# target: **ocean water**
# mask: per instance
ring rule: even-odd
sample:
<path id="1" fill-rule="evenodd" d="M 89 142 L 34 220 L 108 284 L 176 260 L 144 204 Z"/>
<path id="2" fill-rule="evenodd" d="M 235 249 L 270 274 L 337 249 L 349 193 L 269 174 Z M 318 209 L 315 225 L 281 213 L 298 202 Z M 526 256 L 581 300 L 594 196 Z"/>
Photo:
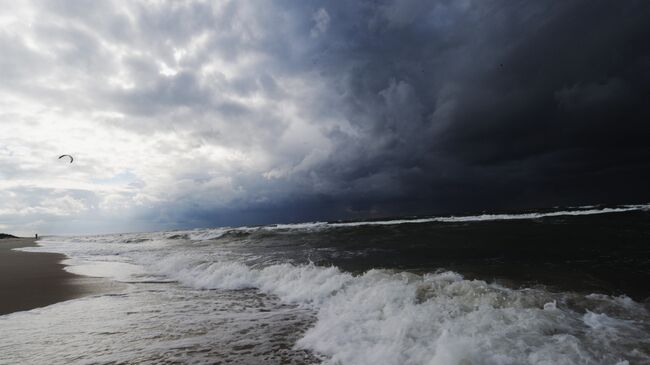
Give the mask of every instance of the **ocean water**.
<path id="1" fill-rule="evenodd" d="M 357 222 L 330 222 L 77 237 L 45 237 L 39 247 L 23 250 L 65 253 L 69 257 L 67 270 L 78 274 L 104 277 L 127 283 L 125 291 L 85 297 L 30 311 L 0 316 L 0 364 L 24 364 L 446 364 L 650 364 L 650 205 L 611 207 L 579 207 L 552 211 Z"/>

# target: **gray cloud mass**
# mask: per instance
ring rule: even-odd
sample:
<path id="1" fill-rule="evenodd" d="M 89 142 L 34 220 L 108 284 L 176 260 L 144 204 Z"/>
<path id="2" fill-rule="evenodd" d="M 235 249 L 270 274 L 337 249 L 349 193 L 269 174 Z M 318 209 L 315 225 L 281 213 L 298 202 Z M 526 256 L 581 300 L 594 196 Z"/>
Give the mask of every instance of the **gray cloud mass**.
<path id="1" fill-rule="evenodd" d="M 58 1 L 0 2 L 0 127 L 0 231 L 65 233 L 120 231 L 461 212 L 467 210 L 518 209 L 573 204 L 647 202 L 650 170 L 650 4 L 646 1 L 520 1 L 484 0 L 332 1 Z M 74 154 L 78 162 L 68 167 L 56 162 L 60 153 Z"/>

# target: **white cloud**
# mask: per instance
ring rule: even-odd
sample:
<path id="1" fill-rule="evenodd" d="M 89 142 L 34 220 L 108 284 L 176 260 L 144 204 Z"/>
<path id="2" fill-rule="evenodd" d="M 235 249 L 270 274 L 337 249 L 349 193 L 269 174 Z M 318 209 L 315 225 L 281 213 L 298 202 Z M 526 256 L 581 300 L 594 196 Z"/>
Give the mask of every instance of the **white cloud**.
<path id="1" fill-rule="evenodd" d="M 320 8 L 313 14 L 312 18 L 315 23 L 309 34 L 313 37 L 317 37 L 322 34 L 326 33 L 329 27 L 330 21 L 330 17 L 328 12 L 324 8 Z"/>
<path id="2" fill-rule="evenodd" d="M 215 5 L 199 2 L 154 4 L 126 1 L 104 1 L 82 9 L 65 2 L 2 2 L 0 42 L 4 71 L 0 71 L 8 82 L 0 86 L 0 193 L 15 195 L 0 206 L 0 215 L 17 223 L 8 228 L 51 217 L 72 217 L 80 221 L 121 211 L 155 211 L 166 205 L 196 205 L 209 209 L 267 199 L 268 192 L 260 190 L 259 182 L 273 169 L 286 169 L 285 180 L 295 171 L 305 170 L 323 158 L 330 147 L 321 125 L 314 124 L 309 105 L 322 97 L 320 75 L 284 70 L 285 61 L 278 62 L 276 52 L 301 53 L 306 48 L 295 28 L 303 26 L 277 9 L 246 2 Z M 314 14 L 315 30 L 326 33 L 330 16 L 322 8 Z M 55 158 L 64 153 L 76 157 L 72 165 Z M 92 197 L 84 200 L 66 194 L 74 192 Z M 66 227 L 63 231 L 83 229 Z M 324 124 L 341 124 L 332 120 Z"/>

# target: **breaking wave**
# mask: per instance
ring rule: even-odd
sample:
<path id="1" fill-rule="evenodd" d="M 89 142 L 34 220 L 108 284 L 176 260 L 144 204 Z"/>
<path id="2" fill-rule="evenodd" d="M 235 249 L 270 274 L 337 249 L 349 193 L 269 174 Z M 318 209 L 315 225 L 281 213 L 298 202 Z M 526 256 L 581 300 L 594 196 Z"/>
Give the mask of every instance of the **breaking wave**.
<path id="1" fill-rule="evenodd" d="M 245 252 L 232 245 L 232 240 L 266 232 L 317 231 L 339 227 L 436 222 L 459 222 L 510 219 L 534 219 L 567 215 L 586 215 L 647 210 L 647 205 L 597 209 L 593 208 L 513 215 L 501 214 L 371 222 L 330 223 L 319 222 L 294 225 L 232 228 L 44 239 L 44 246 L 24 250 L 58 252 L 71 256 L 71 271 L 91 275 L 93 264 L 105 266 L 93 273 L 125 281 L 151 280 L 174 281 L 191 288 L 229 290 L 254 289 L 277 297 L 284 302 L 313 312 L 317 320 L 296 343 L 297 348 L 309 350 L 321 355 L 325 364 L 620 364 L 650 363 L 650 312 L 646 304 L 637 302 L 628 297 L 560 291 L 555 292 L 543 287 L 513 288 L 482 280 L 471 280 L 454 271 L 442 270 L 419 274 L 397 270 L 375 269 L 355 274 L 334 266 L 257 260 L 263 253 Z M 122 276 L 106 274 L 111 267 L 122 271 Z M 105 262 L 119 263 L 112 266 Z"/>
<path id="2" fill-rule="evenodd" d="M 467 280 L 457 273 L 447 271 L 422 275 L 374 269 L 356 277 L 335 267 L 281 264 L 255 269 L 236 262 L 189 263 L 186 258 L 170 257 L 155 264 L 152 268 L 189 286 L 206 289 L 234 289 L 255 288 L 265 293 L 276 295 L 286 302 L 309 307 L 317 311 L 317 322 L 298 342 L 298 346 L 327 356 L 327 364 L 529 364 L 625 363 L 626 359 L 641 362 L 649 361 L 650 340 L 647 336 L 650 318 L 647 308 L 625 296 L 585 295 L 570 293 L 553 293 L 540 289 L 511 289 L 479 280 Z"/>
<path id="3" fill-rule="evenodd" d="M 639 204 L 637 205 L 627 205 L 616 207 L 597 208 L 593 206 L 576 207 L 570 210 L 558 210 L 546 212 L 538 212 L 511 214 L 488 214 L 457 216 L 434 217 L 369 221 L 347 222 L 312 222 L 292 224 L 280 224 L 256 227 L 244 227 L 197 230 L 193 233 L 188 233 L 191 240 L 206 240 L 219 238 L 225 235 L 236 236 L 242 236 L 261 231 L 287 231 L 291 230 L 316 231 L 330 228 L 345 227 L 374 226 L 381 226 L 407 224 L 436 223 L 453 223 L 508 220 L 523 220 L 540 219 L 550 217 L 573 216 L 581 216 L 639 211 L 650 211 L 650 204 Z"/>

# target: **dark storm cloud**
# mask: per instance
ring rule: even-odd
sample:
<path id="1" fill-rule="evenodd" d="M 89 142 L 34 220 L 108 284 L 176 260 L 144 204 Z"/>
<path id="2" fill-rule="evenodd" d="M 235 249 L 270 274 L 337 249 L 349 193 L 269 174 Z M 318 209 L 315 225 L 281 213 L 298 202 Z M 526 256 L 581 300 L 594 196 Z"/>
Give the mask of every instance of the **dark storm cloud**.
<path id="1" fill-rule="evenodd" d="M 262 65 L 277 75 L 318 73 L 327 86 L 322 98 L 309 105 L 309 121 L 316 125 L 328 117 L 346 119 L 352 130 L 322 126 L 334 149 L 306 169 L 295 169 L 307 156 L 283 156 L 294 167 L 293 172 L 277 181 L 259 182 L 256 176 L 239 176 L 238 183 L 248 191 L 265 191 L 261 204 L 247 198 L 235 205 L 243 218 L 259 211 L 276 211 L 266 220 L 281 217 L 314 218 L 310 211 L 320 211 L 329 217 L 438 212 L 468 209 L 515 208 L 561 204 L 648 200 L 645 185 L 650 181 L 649 118 L 649 67 L 650 6 L 641 0 L 614 4 L 606 1 L 528 2 L 485 1 L 467 2 L 439 1 L 410 1 L 402 2 L 336 2 L 300 4 L 275 4 L 260 23 L 269 26 L 282 8 L 294 24 L 282 39 L 266 34 L 255 41 L 243 40 L 238 32 L 212 39 L 212 50 L 236 59 L 251 50 L 263 50 L 272 60 Z M 208 103 L 191 75 L 178 75 L 168 81 L 170 86 L 153 85 L 151 99 L 141 105 Z M 255 68 L 249 76 L 222 87 L 232 92 L 244 94 L 261 87 L 264 76 Z M 253 114 L 246 105 L 215 103 L 211 110 L 235 121 L 248 118 Z M 266 127 L 264 118 L 254 118 L 247 130 L 254 134 Z M 309 37 L 309 43 L 297 50 L 289 43 L 302 43 Z"/>
<path id="2" fill-rule="evenodd" d="M 646 185 L 650 180 L 650 132 L 649 67 L 650 5 L 642 1 L 615 3 L 605 1 L 533 2 L 423 2 L 413 1 L 358 5 L 351 14 L 349 4 L 340 9 L 324 6 L 331 15 L 331 31 L 322 46 L 325 65 L 319 66 L 341 96 L 341 106 L 358 133 L 355 137 L 333 129 L 328 136 L 337 144 L 336 153 L 314 171 L 317 179 L 332 180 L 333 193 L 354 201 L 400 210 L 400 201 L 420 200 L 424 209 L 450 210 L 466 208 L 517 207 L 605 201 L 648 200 Z"/>
<path id="3" fill-rule="evenodd" d="M 0 75 L 0 92 L 20 107 L 0 112 L 3 123 L 12 123 L 25 140 L 9 150 L 24 160 L 0 159 L 7 189 L 29 182 L 51 197 L 50 187 L 35 182 L 41 156 L 61 143 L 48 137 L 51 114 L 76 137 L 68 141 L 86 154 L 87 165 L 79 168 L 80 189 L 89 189 L 98 177 L 130 176 L 137 184 L 111 186 L 91 199 L 63 193 L 57 212 L 131 212 L 130 217 L 140 217 L 147 227 L 172 227 L 414 214 L 587 203 L 648 201 L 650 178 L 650 46 L 650 4 L 646 1 L 503 1 L 499 0 L 313 1 L 278 1 L 260 2 L 237 1 L 207 2 L 46 1 L 16 7 L 16 16 L 0 33 Z M 104 156 L 132 150 L 132 159 L 120 162 Z M 44 131 L 36 140 L 25 126 L 32 122 Z M 18 189 L 12 197 L 16 207 L 26 199 Z"/>

